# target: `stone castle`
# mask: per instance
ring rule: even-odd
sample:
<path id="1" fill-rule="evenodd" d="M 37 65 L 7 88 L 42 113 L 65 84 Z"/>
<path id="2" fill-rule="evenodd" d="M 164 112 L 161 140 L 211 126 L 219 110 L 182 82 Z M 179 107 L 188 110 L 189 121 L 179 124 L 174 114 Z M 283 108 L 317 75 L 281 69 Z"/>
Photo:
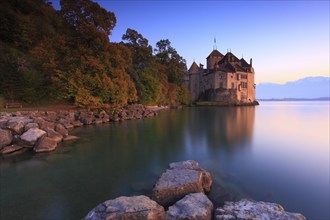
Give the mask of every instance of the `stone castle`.
<path id="1" fill-rule="evenodd" d="M 206 59 L 208 68 L 204 69 L 202 63 L 198 66 L 195 61 L 192 64 L 188 71 L 186 78 L 186 83 L 191 94 L 192 102 L 203 101 L 214 101 L 224 105 L 249 104 L 256 103 L 255 96 L 255 82 L 254 78 L 255 74 L 252 65 L 252 58 L 248 64 L 243 58 L 239 59 L 232 53 L 228 51 L 225 56 L 216 49 L 214 49 Z"/>

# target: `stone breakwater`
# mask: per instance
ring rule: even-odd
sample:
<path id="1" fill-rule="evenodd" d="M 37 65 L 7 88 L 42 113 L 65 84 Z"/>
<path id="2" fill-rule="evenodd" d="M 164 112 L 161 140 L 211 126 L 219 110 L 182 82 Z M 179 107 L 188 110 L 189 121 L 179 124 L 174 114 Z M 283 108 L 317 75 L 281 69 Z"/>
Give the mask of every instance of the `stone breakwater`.
<path id="1" fill-rule="evenodd" d="M 144 220 L 178 220 L 182 219 L 189 220 L 233 220 L 252 219 L 273 220 L 277 219 L 298 220 L 307 220 L 302 214 L 286 212 L 282 206 L 278 204 L 265 202 L 258 202 L 246 199 L 235 202 L 225 202 L 223 207 L 215 208 L 205 193 L 210 192 L 212 185 L 212 179 L 211 174 L 199 166 L 198 162 L 191 160 L 186 161 L 171 163 L 166 171 L 160 177 L 154 186 L 151 198 L 143 195 L 128 197 L 124 196 L 114 199 L 106 201 L 98 205 L 85 216 L 83 220 L 99 220 L 103 219 L 112 220 L 129 220 L 133 219 Z"/>
<path id="2" fill-rule="evenodd" d="M 46 152 L 55 150 L 58 144 L 63 141 L 70 141 L 79 138 L 68 134 L 72 128 L 86 125 L 108 123 L 112 121 L 115 122 L 126 120 L 139 119 L 152 117 L 158 114 L 159 111 L 168 107 L 145 107 L 141 105 L 131 105 L 115 110 L 107 112 L 103 110 L 92 111 L 82 110 L 56 111 L 23 111 L 11 113 L 0 112 L 0 154 L 7 154 L 19 151 L 26 151 L 31 150 L 37 153 L 42 152 Z"/>

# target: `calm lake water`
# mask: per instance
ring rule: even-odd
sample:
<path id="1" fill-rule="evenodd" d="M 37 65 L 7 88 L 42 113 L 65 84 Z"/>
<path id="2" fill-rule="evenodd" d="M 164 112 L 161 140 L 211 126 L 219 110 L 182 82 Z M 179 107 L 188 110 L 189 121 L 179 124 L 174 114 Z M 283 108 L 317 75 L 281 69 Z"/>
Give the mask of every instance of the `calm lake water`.
<path id="1" fill-rule="evenodd" d="M 200 165 L 212 173 L 214 182 L 210 198 L 218 206 L 227 200 L 238 200 L 245 197 L 282 204 L 287 211 L 303 213 L 308 219 L 329 219 L 329 102 L 262 102 L 260 106 L 235 108 L 229 107 L 214 107 L 186 108 L 182 110 L 171 110 L 162 112 L 155 118 L 79 128 L 70 132 L 81 137 L 78 141 L 60 145 L 56 151 L 51 153 L 14 155 L 0 158 L 0 219 L 80 219 L 99 203 L 123 195 L 130 196 L 140 194 L 150 195 L 152 186 L 170 162 L 191 159 L 197 160 Z"/>

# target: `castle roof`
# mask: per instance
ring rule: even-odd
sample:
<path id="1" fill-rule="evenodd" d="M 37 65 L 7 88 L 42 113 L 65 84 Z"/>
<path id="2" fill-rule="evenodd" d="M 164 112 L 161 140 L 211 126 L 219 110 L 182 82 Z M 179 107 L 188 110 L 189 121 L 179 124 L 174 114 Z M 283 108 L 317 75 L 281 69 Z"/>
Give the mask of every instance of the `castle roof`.
<path id="1" fill-rule="evenodd" d="M 239 71 L 243 72 L 250 71 L 250 67 L 252 67 L 242 58 L 243 59 L 238 59 L 233 53 L 229 52 L 227 52 L 227 53 L 218 63 L 220 70 L 228 72 L 234 72 Z"/>
<path id="2" fill-rule="evenodd" d="M 241 66 L 244 67 L 251 67 L 250 64 L 249 64 L 242 58 L 240 59 L 241 63 Z"/>
<path id="3" fill-rule="evenodd" d="M 199 68 L 196 62 L 194 61 L 188 71 L 189 72 L 198 72 L 199 70 Z"/>
<path id="4" fill-rule="evenodd" d="M 222 57 L 225 55 L 221 54 L 218 50 L 213 50 L 209 55 L 207 58 L 207 59 L 212 56 L 218 56 Z"/>

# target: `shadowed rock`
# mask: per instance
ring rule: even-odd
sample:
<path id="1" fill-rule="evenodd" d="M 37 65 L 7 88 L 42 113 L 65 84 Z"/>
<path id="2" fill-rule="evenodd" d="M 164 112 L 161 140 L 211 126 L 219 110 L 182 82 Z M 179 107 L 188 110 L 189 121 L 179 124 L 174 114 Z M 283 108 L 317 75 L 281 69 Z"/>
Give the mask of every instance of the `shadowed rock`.
<path id="1" fill-rule="evenodd" d="M 68 130 L 61 124 L 57 124 L 55 128 L 55 130 L 63 136 L 69 135 L 68 134 Z"/>
<path id="2" fill-rule="evenodd" d="M 13 117 L 9 119 L 7 128 L 11 130 L 15 133 L 18 134 L 22 134 L 24 130 L 24 126 L 28 123 L 33 121 L 32 120 L 26 117 L 18 116 L 20 117 Z"/>
<path id="3" fill-rule="evenodd" d="M 48 128 L 47 130 L 46 128 L 47 134 L 47 136 L 53 139 L 58 143 L 60 143 L 62 141 L 63 137 L 61 134 L 50 128 Z"/>
<path id="4" fill-rule="evenodd" d="M 34 148 L 34 151 L 39 153 L 40 152 L 47 152 L 55 150 L 56 146 L 57 146 L 57 142 L 53 139 L 52 139 L 49 137 L 43 137 L 37 144 Z"/>
<path id="5" fill-rule="evenodd" d="M 221 208 L 217 208 L 215 212 L 215 216 L 216 220 L 228 220 L 251 219 L 256 219 L 271 220 L 275 219 L 290 220 L 307 220 L 302 214 L 286 212 L 282 206 L 278 204 L 274 203 L 262 202 L 257 202 L 245 199 L 243 199 L 237 202 L 225 202 L 225 205 Z"/>
<path id="6" fill-rule="evenodd" d="M 87 220 L 100 220 L 102 219 L 113 220 L 165 220 L 166 218 L 165 212 L 163 207 L 159 205 L 154 201 L 145 196 L 141 196 L 125 197 L 124 196 L 115 199 L 106 201 L 100 204 L 90 211 L 84 219 Z"/>
<path id="7" fill-rule="evenodd" d="M 34 145 L 39 138 L 46 134 L 47 133 L 43 130 L 36 128 L 30 128 L 30 129 L 21 135 L 20 138 L 23 142 L 29 145 Z"/>
<path id="8" fill-rule="evenodd" d="M 24 128 L 24 131 L 27 131 L 31 128 L 39 128 L 39 127 L 38 123 L 27 123 Z"/>
<path id="9" fill-rule="evenodd" d="M 186 195 L 185 197 L 177 202 L 172 206 L 171 205 L 166 213 L 167 217 L 168 220 L 176 220 L 180 219 L 189 220 L 211 220 L 212 218 L 213 205 L 212 203 L 207 197 L 204 193 L 194 193 L 192 194 Z"/>
<path id="10" fill-rule="evenodd" d="M 10 144 L 12 142 L 13 138 L 11 131 L 2 129 L 0 127 L 0 149 L 5 146 Z"/>
<path id="11" fill-rule="evenodd" d="M 200 167 L 196 161 L 190 161 L 176 162 L 178 163 L 171 163 L 168 169 L 161 176 L 155 185 L 152 192 L 152 199 L 158 203 L 164 206 L 168 206 L 174 203 L 186 195 L 191 193 L 202 192 L 209 190 L 211 188 L 212 180 L 210 174 L 206 175 L 207 172 Z M 202 183 L 205 182 L 205 184 Z"/>

